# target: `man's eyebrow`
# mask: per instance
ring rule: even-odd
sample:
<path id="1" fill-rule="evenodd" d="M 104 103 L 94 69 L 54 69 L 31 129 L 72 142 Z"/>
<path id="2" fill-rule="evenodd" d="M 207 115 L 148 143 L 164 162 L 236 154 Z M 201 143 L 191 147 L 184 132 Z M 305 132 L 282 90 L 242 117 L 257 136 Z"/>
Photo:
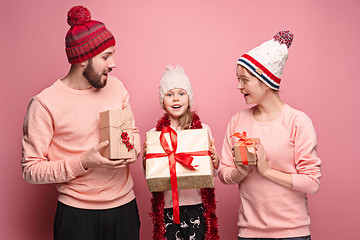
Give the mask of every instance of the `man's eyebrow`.
<path id="1" fill-rule="evenodd" d="M 110 55 L 115 53 L 115 50 L 111 51 L 109 51 L 104 53 L 104 55 Z"/>

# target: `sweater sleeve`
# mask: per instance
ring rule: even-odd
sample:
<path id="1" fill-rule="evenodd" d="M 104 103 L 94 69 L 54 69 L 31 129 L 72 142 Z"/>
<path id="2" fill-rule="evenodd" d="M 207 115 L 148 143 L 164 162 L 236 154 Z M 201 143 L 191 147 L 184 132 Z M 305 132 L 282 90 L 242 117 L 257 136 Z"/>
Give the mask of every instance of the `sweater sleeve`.
<path id="1" fill-rule="evenodd" d="M 134 146 L 136 158 L 137 158 L 141 152 L 141 141 L 139 131 L 135 124 L 135 119 L 133 115 L 133 128 Z M 128 110 L 132 112 L 129 100 L 129 94 L 128 92 L 121 82 L 120 81 L 123 94 L 122 105 L 122 109 L 124 110 Z"/>
<path id="2" fill-rule="evenodd" d="M 30 101 L 24 121 L 23 127 L 22 150 L 22 159 L 21 163 L 23 172 L 23 178 L 30 183 L 38 184 L 55 183 L 59 183 L 68 181 L 86 172 L 81 163 L 79 158 L 73 159 L 53 159 L 49 160 L 48 157 L 49 146 L 53 136 L 53 123 L 51 115 L 46 107 L 39 99 L 35 97 Z"/>
<path id="3" fill-rule="evenodd" d="M 295 160 L 296 168 L 299 174 L 292 174 L 293 184 L 293 189 L 299 191 L 307 193 L 315 193 L 319 190 L 321 173 L 320 171 L 321 161 L 317 155 L 316 148 L 317 148 L 316 133 L 310 118 L 303 113 L 295 119 L 294 125 L 292 128 L 292 133 L 291 133 L 295 148 Z"/>
<path id="4" fill-rule="evenodd" d="M 232 151 L 233 145 L 230 138 L 231 135 L 234 130 L 232 126 L 233 126 L 234 116 L 229 123 L 226 132 L 221 152 L 221 165 L 219 175 L 220 180 L 225 184 L 238 184 L 231 179 L 231 174 L 234 168 L 235 170 L 236 168 Z"/>

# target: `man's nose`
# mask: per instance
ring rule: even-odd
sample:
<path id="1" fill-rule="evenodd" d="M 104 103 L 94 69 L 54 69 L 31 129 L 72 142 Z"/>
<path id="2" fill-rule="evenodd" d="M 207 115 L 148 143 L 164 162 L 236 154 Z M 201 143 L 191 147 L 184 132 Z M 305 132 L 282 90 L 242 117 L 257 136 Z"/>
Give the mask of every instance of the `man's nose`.
<path id="1" fill-rule="evenodd" d="M 117 67 L 116 66 L 114 59 L 111 57 L 109 60 L 108 66 L 106 66 L 110 69 Z"/>

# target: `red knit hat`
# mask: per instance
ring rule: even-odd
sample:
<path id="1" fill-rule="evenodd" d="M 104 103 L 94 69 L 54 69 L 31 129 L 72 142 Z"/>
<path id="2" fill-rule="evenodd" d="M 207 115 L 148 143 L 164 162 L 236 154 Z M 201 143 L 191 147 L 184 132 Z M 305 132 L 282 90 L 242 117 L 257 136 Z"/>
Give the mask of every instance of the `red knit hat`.
<path id="1" fill-rule="evenodd" d="M 67 17 L 67 22 L 71 27 L 67 33 L 66 38 L 66 52 L 68 59 L 69 63 L 73 64 L 80 63 L 89 59 L 97 55 L 109 47 L 115 45 L 115 40 L 112 34 L 105 26 L 102 22 L 91 20 L 91 16 L 89 10 L 82 6 L 73 6 L 69 11 Z"/>

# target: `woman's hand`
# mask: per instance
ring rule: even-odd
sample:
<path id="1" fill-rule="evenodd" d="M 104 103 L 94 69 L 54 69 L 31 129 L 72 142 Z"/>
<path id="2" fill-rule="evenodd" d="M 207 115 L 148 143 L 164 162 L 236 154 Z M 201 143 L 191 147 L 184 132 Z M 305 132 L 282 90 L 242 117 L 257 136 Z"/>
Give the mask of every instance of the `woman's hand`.
<path id="1" fill-rule="evenodd" d="M 267 157 L 264 149 L 263 146 L 259 140 L 258 142 L 256 142 L 255 146 L 257 158 L 257 168 L 260 175 L 264 176 L 269 172 L 270 168 L 268 164 Z"/>
<path id="2" fill-rule="evenodd" d="M 257 163 L 257 167 L 259 174 L 272 181 L 289 189 L 292 189 L 293 187 L 292 175 L 288 173 L 283 172 L 270 168 L 265 151 L 262 144 L 261 145 L 260 141 L 256 143 L 256 152 L 258 159 Z"/>
<path id="3" fill-rule="evenodd" d="M 248 175 L 250 167 L 247 165 L 240 165 L 236 162 L 235 158 L 235 154 L 234 149 L 233 147 L 232 152 L 234 164 L 236 168 L 232 171 L 231 176 L 232 181 L 236 182 L 234 183 L 239 183 Z"/>

